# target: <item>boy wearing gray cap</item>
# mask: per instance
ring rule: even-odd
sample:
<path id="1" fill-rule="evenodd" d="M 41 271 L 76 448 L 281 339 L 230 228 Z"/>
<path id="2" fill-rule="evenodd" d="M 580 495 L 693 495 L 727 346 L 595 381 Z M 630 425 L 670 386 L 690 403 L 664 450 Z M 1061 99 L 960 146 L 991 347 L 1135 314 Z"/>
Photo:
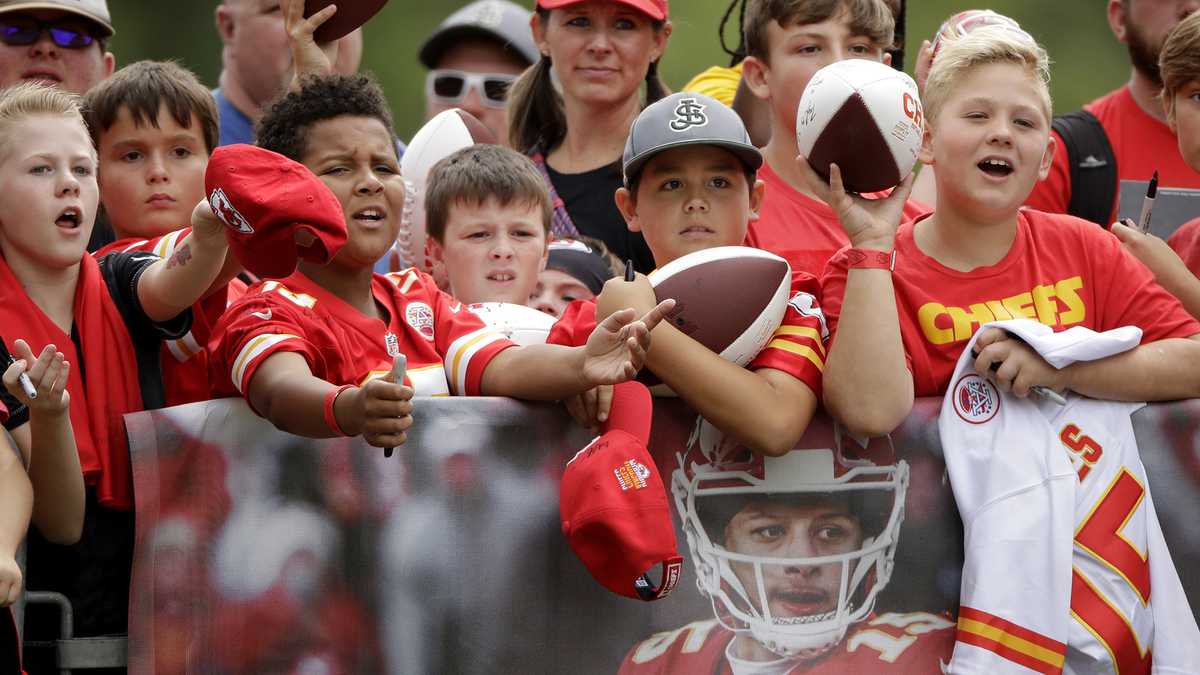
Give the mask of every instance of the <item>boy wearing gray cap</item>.
<path id="1" fill-rule="evenodd" d="M 616 191 L 616 202 L 631 231 L 642 232 L 659 267 L 689 253 L 719 246 L 742 245 L 749 222 L 757 218 L 765 187 L 755 176 L 763 161 L 737 113 L 719 102 L 701 94 L 679 92 L 647 107 L 633 123 L 622 158 L 625 186 Z M 645 366 L 717 428 L 756 453 L 778 457 L 792 449 L 805 430 L 818 404 L 827 331 L 817 300 L 819 284 L 813 275 L 794 271 L 790 303 L 779 330 L 746 369 L 725 360 L 665 321 L 655 328 Z M 639 274 L 634 282 L 609 281 L 595 302 L 574 302 L 551 332 L 550 341 L 574 345 L 597 321 L 624 306 L 654 307 L 656 295 L 646 277 Z"/>

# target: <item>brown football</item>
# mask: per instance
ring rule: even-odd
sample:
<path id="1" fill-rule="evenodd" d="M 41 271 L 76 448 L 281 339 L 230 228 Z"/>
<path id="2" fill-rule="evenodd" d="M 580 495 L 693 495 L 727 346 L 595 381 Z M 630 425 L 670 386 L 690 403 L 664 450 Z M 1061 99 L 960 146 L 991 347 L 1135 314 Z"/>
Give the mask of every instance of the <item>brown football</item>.
<path id="1" fill-rule="evenodd" d="M 318 28 L 314 34 L 314 39 L 319 43 L 329 42 L 343 37 L 364 24 L 384 7 L 388 0 L 306 0 L 304 16 L 308 17 L 332 4 L 337 4 L 337 11 L 333 16 Z"/>

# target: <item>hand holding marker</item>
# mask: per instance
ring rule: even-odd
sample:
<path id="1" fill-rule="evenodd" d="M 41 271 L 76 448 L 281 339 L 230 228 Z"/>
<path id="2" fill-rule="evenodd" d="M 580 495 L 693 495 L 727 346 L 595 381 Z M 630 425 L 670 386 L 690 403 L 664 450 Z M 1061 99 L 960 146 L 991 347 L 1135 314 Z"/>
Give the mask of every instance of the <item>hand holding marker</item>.
<path id="1" fill-rule="evenodd" d="M 30 399 L 37 399 L 37 392 L 26 372 L 21 372 L 18 377 L 18 381 L 24 392 Z M 12 356 L 2 338 L 0 338 L 0 358 L 3 362 L 5 367 L 9 366 L 16 362 L 16 359 Z"/>
<path id="2" fill-rule="evenodd" d="M 403 353 L 394 358 L 393 368 L 391 372 L 392 381 L 398 384 L 403 385 L 406 373 L 406 357 Z M 384 456 L 390 458 L 394 452 L 394 447 L 386 447 L 384 450 Z"/>

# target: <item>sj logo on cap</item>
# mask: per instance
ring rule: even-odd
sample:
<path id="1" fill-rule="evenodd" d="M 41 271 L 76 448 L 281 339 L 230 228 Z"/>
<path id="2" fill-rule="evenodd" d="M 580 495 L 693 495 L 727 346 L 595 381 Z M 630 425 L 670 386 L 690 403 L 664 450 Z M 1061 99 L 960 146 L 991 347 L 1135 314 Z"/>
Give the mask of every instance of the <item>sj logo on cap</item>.
<path id="1" fill-rule="evenodd" d="M 224 190 L 218 187 L 213 190 L 209 198 L 210 206 L 215 214 L 225 225 L 238 232 L 245 234 L 253 234 L 254 230 L 246 219 L 231 203 Z"/>
<path id="2" fill-rule="evenodd" d="M 680 100 L 674 111 L 675 118 L 668 124 L 673 131 L 682 132 L 696 126 L 705 126 L 708 122 L 707 116 L 704 112 L 706 106 L 697 102 L 696 98 L 685 98 Z"/>
<path id="3" fill-rule="evenodd" d="M 650 470 L 644 465 L 634 459 L 628 459 L 615 469 L 614 473 L 620 486 L 623 491 L 631 489 L 641 489 L 647 487 L 646 479 L 650 477 Z"/>

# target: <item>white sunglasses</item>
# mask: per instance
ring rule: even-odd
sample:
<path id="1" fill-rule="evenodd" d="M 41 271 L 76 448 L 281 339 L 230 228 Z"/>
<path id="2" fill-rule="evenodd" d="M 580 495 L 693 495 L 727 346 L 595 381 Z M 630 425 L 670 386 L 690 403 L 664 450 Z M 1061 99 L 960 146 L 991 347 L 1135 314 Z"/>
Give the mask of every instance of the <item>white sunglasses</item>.
<path id="1" fill-rule="evenodd" d="M 464 100 L 471 89 L 475 89 L 483 105 L 493 108 L 504 108 L 508 87 L 517 77 L 513 75 L 497 73 L 471 73 L 459 70 L 443 69 L 435 69 L 428 73 L 426 81 L 426 94 L 429 99 L 444 104 L 459 104 Z"/>

